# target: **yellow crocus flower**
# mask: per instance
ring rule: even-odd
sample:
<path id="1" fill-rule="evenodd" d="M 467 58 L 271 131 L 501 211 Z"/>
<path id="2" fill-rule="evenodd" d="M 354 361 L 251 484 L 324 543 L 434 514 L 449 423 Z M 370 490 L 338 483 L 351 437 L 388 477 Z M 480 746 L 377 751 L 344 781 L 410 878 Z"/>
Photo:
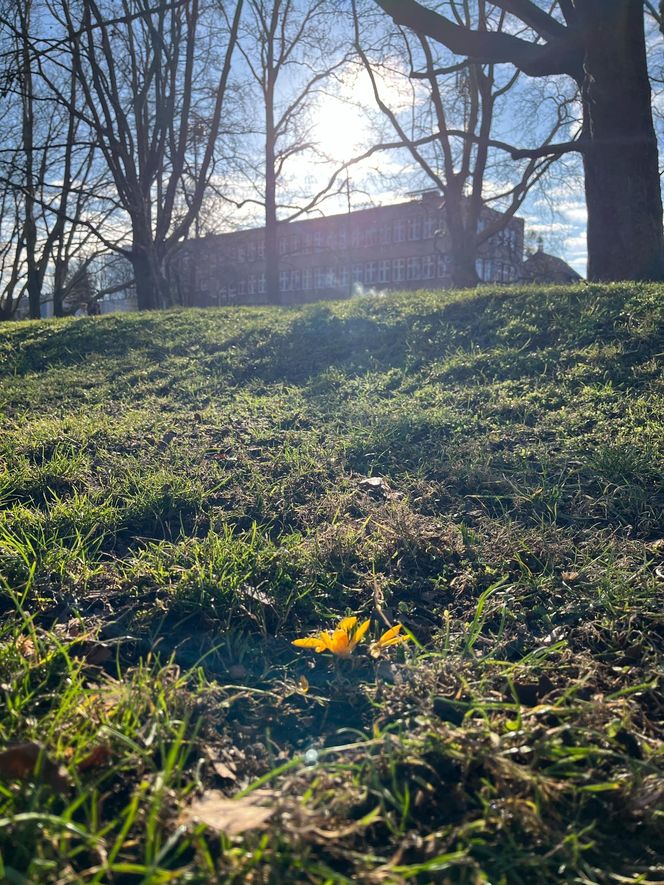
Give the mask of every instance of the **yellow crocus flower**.
<path id="1" fill-rule="evenodd" d="M 318 653 L 329 651 L 339 657 L 346 658 L 350 656 L 369 628 L 370 620 L 368 619 L 363 622 L 355 629 L 358 618 L 353 616 L 342 619 L 339 624 L 332 632 L 324 631 L 315 636 L 293 640 L 292 645 L 304 648 L 312 648 Z"/>
<path id="2" fill-rule="evenodd" d="M 376 641 L 370 646 L 370 653 L 372 657 L 379 657 L 384 649 L 401 643 L 409 640 L 409 636 L 400 633 L 403 627 L 402 623 L 398 623 L 388 630 Z"/>

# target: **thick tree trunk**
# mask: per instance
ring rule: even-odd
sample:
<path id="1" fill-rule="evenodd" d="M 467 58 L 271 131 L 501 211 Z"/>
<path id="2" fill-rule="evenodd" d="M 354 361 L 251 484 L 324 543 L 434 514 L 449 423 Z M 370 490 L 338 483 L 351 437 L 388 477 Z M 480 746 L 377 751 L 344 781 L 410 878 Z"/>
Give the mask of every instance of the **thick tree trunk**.
<path id="1" fill-rule="evenodd" d="M 64 302 L 66 291 L 65 284 L 68 266 L 66 261 L 56 260 L 54 269 L 53 282 L 53 311 L 55 317 L 65 317 Z"/>
<path id="2" fill-rule="evenodd" d="M 29 308 L 29 315 L 30 319 L 41 319 L 41 293 L 42 287 L 41 280 L 41 276 L 37 268 L 29 268 L 27 275 L 27 288 Z"/>
<path id="3" fill-rule="evenodd" d="M 477 249 L 475 231 L 469 232 L 469 226 L 476 227 L 477 221 L 475 217 L 468 219 L 468 206 L 464 204 L 462 182 L 459 178 L 456 182 L 448 181 L 445 193 L 445 222 L 448 231 L 449 253 L 452 281 L 454 288 L 475 288 L 479 282 L 479 277 L 476 269 Z"/>
<path id="4" fill-rule="evenodd" d="M 160 306 L 159 281 L 156 271 L 155 263 L 147 249 L 135 246 L 130 257 L 133 271 L 138 310 L 154 310 Z"/>
<path id="5" fill-rule="evenodd" d="M 452 281 L 454 288 L 473 288 L 477 286 L 480 281 L 476 268 L 476 257 L 474 249 L 468 249 L 463 247 L 452 250 L 451 257 L 451 271 Z"/>
<path id="6" fill-rule="evenodd" d="M 583 90 L 585 134 L 591 144 L 584 155 L 585 185 L 588 214 L 588 277 L 595 280 L 664 279 L 664 244 L 657 146 L 651 110 L 651 93 L 646 60 L 643 6 L 641 0 L 585 0 L 577 6 L 583 18 L 585 53 Z"/>

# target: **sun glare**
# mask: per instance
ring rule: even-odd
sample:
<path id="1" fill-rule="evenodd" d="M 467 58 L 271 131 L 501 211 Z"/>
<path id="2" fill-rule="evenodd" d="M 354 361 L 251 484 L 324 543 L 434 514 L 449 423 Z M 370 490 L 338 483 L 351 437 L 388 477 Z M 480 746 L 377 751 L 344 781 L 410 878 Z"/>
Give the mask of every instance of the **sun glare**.
<path id="1" fill-rule="evenodd" d="M 320 106 L 316 116 L 315 127 L 315 136 L 323 152 L 331 159 L 336 162 L 345 162 L 361 152 L 368 133 L 367 123 L 363 111 L 353 103 L 339 98 L 328 97 Z"/>

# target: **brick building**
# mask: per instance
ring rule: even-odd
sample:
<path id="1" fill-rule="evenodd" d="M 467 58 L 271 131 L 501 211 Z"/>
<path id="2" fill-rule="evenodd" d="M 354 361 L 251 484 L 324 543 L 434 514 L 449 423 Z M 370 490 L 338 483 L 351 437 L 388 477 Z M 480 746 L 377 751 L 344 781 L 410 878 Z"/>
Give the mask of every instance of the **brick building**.
<path id="1" fill-rule="evenodd" d="M 426 193 L 420 198 L 396 204 L 281 224 L 279 238 L 281 299 L 286 303 L 341 298 L 362 290 L 400 290 L 451 287 L 450 262 L 445 229 L 445 211 L 439 194 Z M 257 228 L 210 236 L 185 242 L 174 266 L 176 281 L 184 304 L 203 306 L 236 303 L 261 303 L 265 301 L 264 228 Z M 478 275 L 483 282 L 511 283 L 519 279 L 523 259 L 524 222 L 515 216 L 505 229 L 484 244 L 477 262 Z M 485 208 L 481 224 L 491 223 L 499 213 Z"/>

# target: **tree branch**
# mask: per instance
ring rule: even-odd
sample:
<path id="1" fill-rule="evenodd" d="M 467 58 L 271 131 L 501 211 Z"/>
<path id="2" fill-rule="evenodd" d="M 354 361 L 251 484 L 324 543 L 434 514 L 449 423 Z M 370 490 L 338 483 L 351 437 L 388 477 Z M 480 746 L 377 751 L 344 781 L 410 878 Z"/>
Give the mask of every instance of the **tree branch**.
<path id="1" fill-rule="evenodd" d="M 557 40 L 564 40 L 567 36 L 567 28 L 548 13 L 539 8 L 530 0 L 493 0 L 494 5 L 516 16 L 525 24 L 534 30 L 542 37 Z"/>
<path id="2" fill-rule="evenodd" d="M 474 30 L 454 23 L 442 15 L 427 8 L 415 0 L 374 0 L 396 23 L 428 36 L 445 45 L 453 52 L 482 63 L 511 63 L 529 76 L 536 77 L 566 73 L 580 83 L 583 76 L 582 64 L 583 56 L 574 36 L 565 31 L 565 39 L 557 38 L 545 44 L 533 43 L 506 33 Z"/>

